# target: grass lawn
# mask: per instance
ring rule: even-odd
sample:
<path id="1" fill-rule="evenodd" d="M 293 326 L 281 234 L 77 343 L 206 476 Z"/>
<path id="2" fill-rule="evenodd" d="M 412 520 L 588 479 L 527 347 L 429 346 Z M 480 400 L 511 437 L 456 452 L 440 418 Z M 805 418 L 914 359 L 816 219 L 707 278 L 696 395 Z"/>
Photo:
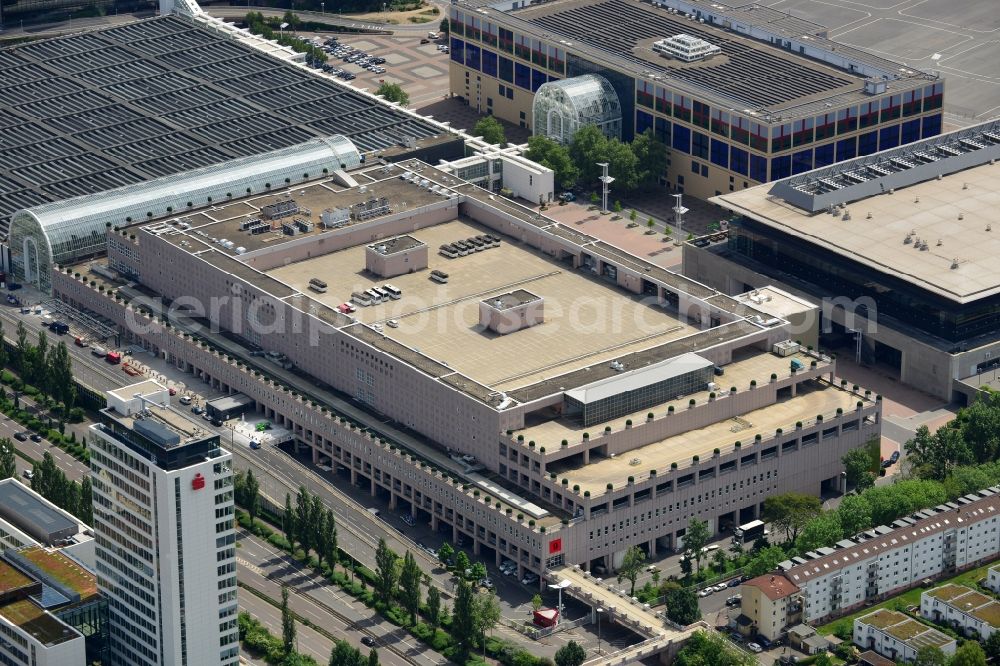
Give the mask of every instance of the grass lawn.
<path id="1" fill-rule="evenodd" d="M 908 606 L 912 605 L 919 606 L 921 593 L 926 589 L 931 589 L 918 586 L 906 592 L 875 605 L 861 609 L 851 614 L 816 628 L 817 632 L 822 635 L 836 634 L 839 629 L 846 629 L 846 633 L 852 632 L 854 619 L 883 608 L 902 611 Z M 938 587 L 949 583 L 967 586 L 977 590 L 977 583 L 986 577 L 989 568 L 998 562 L 994 561 L 977 568 L 969 570 L 949 579 L 935 582 L 932 587 Z"/>

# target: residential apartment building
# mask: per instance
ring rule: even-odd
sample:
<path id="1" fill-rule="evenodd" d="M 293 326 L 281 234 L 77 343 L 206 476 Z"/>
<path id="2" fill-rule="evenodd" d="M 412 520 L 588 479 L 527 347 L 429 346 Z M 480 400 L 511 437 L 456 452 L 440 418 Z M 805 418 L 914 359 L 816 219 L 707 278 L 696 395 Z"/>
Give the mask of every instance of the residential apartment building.
<path id="1" fill-rule="evenodd" d="M 108 626 L 106 601 L 98 592 L 95 576 L 79 562 L 58 550 L 29 546 L 19 549 L 5 548 L 0 558 L 0 662 L 6 666 L 84 666 L 107 659 L 106 647 Z"/>
<path id="2" fill-rule="evenodd" d="M 363 188 L 327 187 L 328 178 L 219 205 L 216 210 L 108 231 L 111 270 L 94 273 L 81 266 L 51 273 L 57 297 L 120 324 L 122 335 L 220 390 L 247 395 L 258 413 L 293 433 L 298 450 L 310 450 L 314 463 L 335 468 L 339 482 L 361 486 L 393 508 L 469 542 L 480 559 L 498 562 L 504 557 L 535 573 L 566 563 L 613 570 L 631 545 L 651 553 L 680 546 L 689 520 L 696 516 L 716 531 L 755 519 L 767 495 L 791 491 L 813 493 L 842 488 L 842 456 L 880 432 L 881 403 L 877 396 L 837 379 L 835 360 L 788 342 L 804 330 L 791 322 L 816 311 L 811 304 L 770 289 L 733 299 L 473 186 L 415 159 L 397 165 L 374 165 L 351 171 Z M 397 297 L 365 307 L 363 295 L 388 281 L 364 271 L 367 246 L 406 235 L 427 249 L 427 266 L 390 278 Z M 140 303 L 151 293 L 171 302 L 217 303 L 216 322 L 226 335 L 153 321 Z M 313 211 L 350 211 L 336 228 L 301 225 L 291 235 L 260 221 L 257 210 L 279 200 Z M 546 304 L 532 313 L 532 326 L 485 332 L 479 306 L 514 292 L 526 302 Z M 597 310 L 589 327 L 572 318 L 579 307 Z M 332 287 L 323 294 L 307 288 L 317 276 Z M 786 343 L 788 356 L 772 352 Z"/>
<path id="3" fill-rule="evenodd" d="M 978 640 L 985 640 L 996 631 L 1000 629 L 1000 603 L 991 597 L 965 586 L 950 584 L 922 592 L 921 597 L 920 612 L 923 617 L 936 623 L 947 624 L 966 636 Z"/>
<path id="4" fill-rule="evenodd" d="M 922 647 L 936 647 L 946 655 L 953 655 L 957 646 L 957 641 L 945 634 L 899 612 L 885 609 L 881 609 L 854 620 L 853 633 L 853 642 L 863 649 L 872 650 L 898 663 L 912 662 Z"/>
<path id="5" fill-rule="evenodd" d="M 786 627 L 798 624 L 802 615 L 802 601 L 799 588 L 786 577 L 775 574 L 766 574 L 744 582 L 740 587 L 742 616 L 736 621 L 741 633 L 751 636 L 759 634 L 769 640 L 776 641 L 784 634 Z"/>
<path id="6" fill-rule="evenodd" d="M 939 134 L 942 128 L 943 80 L 938 76 L 828 39 L 826 28 L 770 7 L 674 0 L 647 3 L 636 0 L 562 0 L 551 2 L 498 2 L 490 0 L 460 0 L 450 5 L 450 91 L 480 113 L 489 113 L 565 143 L 579 125 L 593 124 L 626 142 L 648 130 L 668 146 L 670 163 L 661 181 L 673 191 L 703 198 L 782 178 Z M 672 39 L 694 44 L 690 57 L 679 58 L 660 47 Z"/>
<path id="7" fill-rule="evenodd" d="M 168 389 L 150 380 L 107 393 L 108 407 L 101 412 L 103 421 L 90 427 L 90 442 L 98 584 L 109 603 L 111 663 L 116 666 L 229 666 L 238 663 L 237 595 L 231 454 L 220 447 L 220 439 L 170 407 Z"/>
<path id="8" fill-rule="evenodd" d="M 879 526 L 828 548 L 822 548 L 781 563 L 777 572 L 799 588 L 803 603 L 802 621 L 809 624 L 821 623 L 871 603 L 889 598 L 926 580 L 977 566 L 1000 556 L 1000 515 L 1000 487 L 992 487 L 900 519 L 889 526 Z"/>
<path id="9" fill-rule="evenodd" d="M 995 592 L 1000 593 L 1000 565 L 996 566 L 993 566 L 988 569 L 987 579 L 985 585 L 987 588 Z"/>

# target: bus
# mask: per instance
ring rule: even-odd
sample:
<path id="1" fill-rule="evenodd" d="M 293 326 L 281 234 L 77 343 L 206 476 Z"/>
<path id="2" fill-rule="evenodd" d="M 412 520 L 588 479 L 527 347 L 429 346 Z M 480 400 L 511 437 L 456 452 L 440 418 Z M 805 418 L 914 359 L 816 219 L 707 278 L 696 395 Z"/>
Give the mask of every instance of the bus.
<path id="1" fill-rule="evenodd" d="M 383 302 L 383 294 L 378 290 L 374 288 L 365 291 L 364 293 L 368 295 L 371 301 L 371 304 L 375 305 L 379 304 Z"/>
<path id="2" fill-rule="evenodd" d="M 371 296 L 366 292 L 354 292 L 351 296 L 351 300 L 361 306 L 366 307 L 372 305 Z"/>
<path id="3" fill-rule="evenodd" d="M 391 284 L 386 284 L 381 287 L 382 291 L 387 293 L 391 299 L 396 300 L 400 300 L 402 293 L 400 289 Z"/>
<path id="4" fill-rule="evenodd" d="M 312 278 L 309 282 L 309 287 L 310 289 L 319 293 L 324 293 L 327 291 L 328 287 L 327 283 L 317 278 Z"/>
<path id="5" fill-rule="evenodd" d="M 443 271 L 437 270 L 432 270 L 430 275 L 430 279 L 434 281 L 442 284 L 447 283 L 449 279 L 449 275 Z"/>
<path id="6" fill-rule="evenodd" d="M 734 537 L 740 540 L 744 543 L 751 543 L 755 541 L 759 538 L 765 536 L 767 533 L 764 522 L 760 520 L 755 520 L 742 525 L 735 529 Z"/>

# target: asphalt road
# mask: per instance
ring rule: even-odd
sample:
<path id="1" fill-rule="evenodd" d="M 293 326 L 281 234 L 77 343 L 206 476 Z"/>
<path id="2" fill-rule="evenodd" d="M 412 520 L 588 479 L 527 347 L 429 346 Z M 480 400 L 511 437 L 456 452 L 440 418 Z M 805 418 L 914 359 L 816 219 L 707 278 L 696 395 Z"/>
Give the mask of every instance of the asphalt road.
<path id="1" fill-rule="evenodd" d="M 448 604 L 455 585 L 454 577 L 417 546 L 418 541 L 437 549 L 445 539 L 444 535 L 433 533 L 428 525 L 405 526 L 399 515 L 390 514 L 383 500 L 372 498 L 364 491 L 274 448 L 250 450 L 247 442 L 234 441 L 232 429 L 224 427 L 216 429 L 223 438 L 223 443 L 234 452 L 234 469 L 241 470 L 253 469 L 260 480 L 262 493 L 282 505 L 286 491 L 294 496 L 301 484 L 320 497 L 334 512 L 338 522 L 339 546 L 368 566 L 374 568 L 375 548 L 381 536 L 397 554 L 412 551 L 422 569 L 433 578 Z M 89 349 L 74 346 L 73 337 L 77 332 L 71 321 L 71 334 L 58 339 L 65 340 L 73 360 L 73 374 L 85 384 L 101 390 L 108 390 L 141 380 L 92 355 Z M 597 646 L 596 627 L 580 627 L 535 642 L 505 626 L 497 628 L 495 635 L 515 642 L 534 654 L 551 657 L 569 639 L 587 646 Z M 520 622 L 527 618 L 531 598 L 538 590 L 522 585 L 512 577 L 504 577 L 491 562 L 486 562 L 490 577 L 496 584 L 503 617 Z M 217 393 L 193 377 L 148 356 L 139 359 L 172 379 L 185 383 L 189 391 L 214 397 Z M 22 315 L 17 308 L 0 307 L 0 317 L 7 337 L 11 338 L 19 320 L 23 320 L 33 339 L 41 329 L 41 317 L 33 314 Z M 85 467 L 55 447 L 51 449 L 61 467 L 79 476 L 87 472 Z M 616 641 L 623 646 L 633 641 L 626 633 L 616 637 L 614 628 L 604 627 L 604 642 Z M 563 599 L 568 619 L 585 615 L 586 609 Z M 555 606 L 555 593 L 542 591 L 545 605 Z M 37 445 L 24 451 L 30 456 L 40 458 L 42 449 Z M 379 507 L 384 518 L 380 519 L 365 510 L 369 507 Z M 471 560 L 476 560 L 471 551 L 467 550 Z M 345 405 L 354 413 L 357 408 Z"/>
<path id="2" fill-rule="evenodd" d="M 447 663 L 444 657 L 419 643 L 402 629 L 382 620 L 375 612 L 310 570 L 302 567 L 289 556 L 241 529 L 238 535 L 238 577 L 241 582 L 263 592 L 275 600 L 280 598 L 280 585 L 290 587 L 290 607 L 297 613 L 338 638 L 343 638 L 366 654 L 368 649 L 361 644 L 361 637 L 367 635 L 375 640 L 381 663 L 391 666 L 430 666 Z M 241 591 L 240 598 L 251 596 L 247 591 Z M 277 626 L 281 626 L 279 613 Z"/>
<path id="3" fill-rule="evenodd" d="M 333 645 L 333 641 L 317 631 L 299 622 L 296 626 L 296 649 L 301 653 L 312 656 L 320 663 L 326 663 L 329 658 Z M 281 610 L 272 604 L 245 590 L 240 590 L 238 600 L 240 610 L 247 612 L 267 627 L 274 628 L 281 628 Z M 263 658 L 254 658 L 245 653 L 246 658 L 253 664 L 265 664 Z M 290 599 L 290 605 L 294 612 L 298 613 L 300 608 Z M 280 631 L 276 633 L 272 628 L 271 633 L 275 635 L 280 635 Z M 277 598 L 281 599 L 279 590 Z"/>

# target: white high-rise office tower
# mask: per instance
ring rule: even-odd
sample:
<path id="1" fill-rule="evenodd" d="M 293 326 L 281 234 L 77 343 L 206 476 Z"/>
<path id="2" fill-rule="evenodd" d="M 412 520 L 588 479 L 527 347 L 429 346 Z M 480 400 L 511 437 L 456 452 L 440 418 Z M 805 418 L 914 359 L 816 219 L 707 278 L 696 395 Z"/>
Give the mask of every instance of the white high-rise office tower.
<path id="1" fill-rule="evenodd" d="M 102 411 L 102 422 L 91 427 L 91 458 L 98 585 L 108 599 L 112 661 L 117 666 L 227 666 L 238 663 L 237 594 L 232 463 L 231 453 L 221 448 L 219 435 L 206 431 L 201 425 L 169 407 L 169 390 L 154 381 L 148 381 L 108 392 L 108 407 Z"/>

